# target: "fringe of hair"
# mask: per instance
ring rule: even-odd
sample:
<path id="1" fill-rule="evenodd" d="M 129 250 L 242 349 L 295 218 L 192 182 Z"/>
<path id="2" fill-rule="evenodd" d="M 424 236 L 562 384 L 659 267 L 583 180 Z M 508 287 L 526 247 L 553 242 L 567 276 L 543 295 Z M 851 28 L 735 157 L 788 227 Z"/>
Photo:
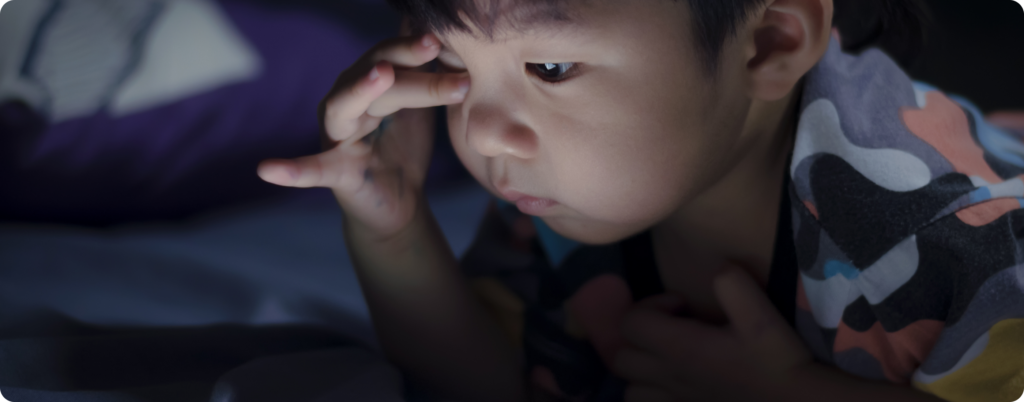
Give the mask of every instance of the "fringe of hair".
<path id="1" fill-rule="evenodd" d="M 880 47 L 905 67 L 912 65 L 919 55 L 927 39 L 927 31 L 931 25 L 931 16 L 923 0 L 833 0 L 835 10 L 832 25 L 840 30 L 844 51 L 858 53 L 872 46 Z M 402 15 L 410 18 L 414 32 L 434 31 L 439 32 L 461 31 L 468 32 L 469 28 L 458 15 L 462 13 L 488 36 L 492 36 L 499 19 L 507 19 L 510 27 L 516 28 L 516 13 L 509 13 L 508 10 L 546 11 L 551 13 L 551 20 L 556 21 L 568 18 L 566 3 L 585 0 L 388 0 Z M 747 19 L 750 11 L 764 4 L 766 0 L 686 0 L 693 11 L 693 32 L 700 58 L 706 69 L 713 74 L 717 70 L 721 51 L 727 39 L 735 35 L 737 30 Z"/>

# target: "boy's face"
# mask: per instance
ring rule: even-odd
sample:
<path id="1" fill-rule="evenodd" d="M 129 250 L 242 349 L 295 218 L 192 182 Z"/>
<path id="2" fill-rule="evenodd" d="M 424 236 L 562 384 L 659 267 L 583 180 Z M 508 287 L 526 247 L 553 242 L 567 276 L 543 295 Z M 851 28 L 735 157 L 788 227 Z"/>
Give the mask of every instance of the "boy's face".
<path id="1" fill-rule="evenodd" d="M 439 35 L 445 46 L 439 59 L 447 69 L 468 71 L 472 83 L 464 103 L 447 107 L 450 136 L 457 154 L 474 177 L 493 194 L 510 201 L 519 194 L 555 201 L 551 206 L 529 209 L 529 199 L 516 205 L 540 217 L 559 234 L 587 243 L 612 243 L 659 223 L 716 182 L 733 166 L 749 142 L 741 134 L 751 102 L 744 90 L 742 52 L 729 42 L 722 53 L 718 78 L 713 81 L 703 69 L 692 39 L 689 11 L 685 1 L 620 0 L 591 2 L 573 7 L 573 22 L 561 25 L 543 24 L 524 32 L 509 29 L 490 40 L 480 32 Z"/>

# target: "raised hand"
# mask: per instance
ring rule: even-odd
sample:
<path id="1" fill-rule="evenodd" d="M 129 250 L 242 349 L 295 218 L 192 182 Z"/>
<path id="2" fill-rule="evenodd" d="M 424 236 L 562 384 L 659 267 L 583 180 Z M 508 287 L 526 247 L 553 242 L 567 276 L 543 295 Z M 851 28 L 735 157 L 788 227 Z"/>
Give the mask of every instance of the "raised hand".
<path id="1" fill-rule="evenodd" d="M 729 325 L 724 327 L 705 323 L 694 319 L 676 316 L 674 312 L 685 308 L 682 297 L 669 293 L 653 296 L 637 303 L 622 321 L 622 331 L 627 345 L 619 351 L 614 360 L 613 371 L 631 383 L 625 394 L 626 402 L 721 401 L 759 401 L 792 400 L 787 396 L 779 397 L 794 388 L 798 372 L 808 369 L 813 363 L 812 356 L 795 332 L 775 309 L 764 292 L 747 272 L 739 268 L 730 268 L 715 280 L 715 293 L 729 320 Z"/>
<path id="2" fill-rule="evenodd" d="M 402 230 L 412 219 L 422 198 L 422 188 L 429 162 L 433 140 L 433 115 L 427 107 L 462 103 L 469 88 L 468 74 L 450 74 L 426 72 L 420 67 L 437 57 L 440 47 L 437 37 L 431 34 L 421 36 L 395 38 L 379 43 L 339 76 L 330 92 L 320 104 L 319 112 L 327 149 L 319 154 L 290 160 L 274 159 L 263 161 L 258 168 L 259 176 L 270 183 L 294 187 L 327 187 L 332 189 L 347 218 L 378 236 L 386 238 Z M 376 130 L 386 115 L 390 117 L 383 130 Z"/>

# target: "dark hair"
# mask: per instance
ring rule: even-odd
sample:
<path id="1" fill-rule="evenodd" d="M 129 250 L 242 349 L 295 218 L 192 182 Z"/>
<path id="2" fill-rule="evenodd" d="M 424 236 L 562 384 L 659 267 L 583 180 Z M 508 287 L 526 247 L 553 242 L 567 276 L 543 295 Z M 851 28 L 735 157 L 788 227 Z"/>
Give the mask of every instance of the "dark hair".
<path id="1" fill-rule="evenodd" d="M 904 66 L 910 64 L 917 56 L 924 42 L 930 16 L 922 0 L 834 0 L 834 17 L 832 25 L 840 30 L 844 50 L 857 53 L 873 45 L 879 45 Z M 444 32 L 455 30 L 468 32 L 469 28 L 459 17 L 460 12 L 466 15 L 470 22 L 483 30 L 486 35 L 492 36 L 499 17 L 512 28 L 518 28 L 521 22 L 534 22 L 540 16 L 552 22 L 567 21 L 571 18 L 566 3 L 592 0 L 492 0 L 481 7 L 478 0 L 388 0 L 402 15 L 410 18 L 416 29 Z M 717 71 L 721 51 L 727 39 L 735 35 L 752 10 L 764 5 L 766 0 L 686 0 L 692 12 L 693 33 L 700 59 L 711 74 Z"/>
<path id="2" fill-rule="evenodd" d="M 930 12 L 923 0 L 834 0 L 834 16 L 832 25 L 838 29 L 841 35 L 843 49 L 848 52 L 858 53 L 870 47 L 878 47 L 885 51 L 905 68 L 909 68 L 917 60 L 927 41 L 927 34 L 933 20 Z"/>

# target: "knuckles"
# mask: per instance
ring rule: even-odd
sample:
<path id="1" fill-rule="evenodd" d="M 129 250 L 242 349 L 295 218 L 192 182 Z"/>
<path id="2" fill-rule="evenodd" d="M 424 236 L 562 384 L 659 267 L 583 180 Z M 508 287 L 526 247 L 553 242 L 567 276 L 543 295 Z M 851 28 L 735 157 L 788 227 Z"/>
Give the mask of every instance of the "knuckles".
<path id="1" fill-rule="evenodd" d="M 444 75 L 438 74 L 433 74 L 428 81 L 427 90 L 431 97 L 438 98 L 442 97 L 443 90 L 445 86 L 446 80 Z"/>

